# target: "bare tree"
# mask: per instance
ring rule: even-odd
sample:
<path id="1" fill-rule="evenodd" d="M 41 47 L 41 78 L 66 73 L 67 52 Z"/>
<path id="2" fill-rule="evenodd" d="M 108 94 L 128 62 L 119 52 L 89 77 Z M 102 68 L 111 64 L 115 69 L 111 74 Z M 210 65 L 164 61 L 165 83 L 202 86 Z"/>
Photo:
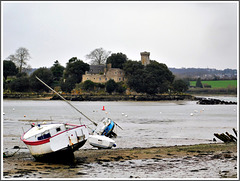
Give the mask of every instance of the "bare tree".
<path id="1" fill-rule="evenodd" d="M 10 60 L 14 62 L 16 62 L 14 63 L 18 66 L 16 67 L 19 67 L 19 72 L 21 73 L 24 67 L 25 69 L 25 66 L 28 70 L 29 66 L 28 64 L 27 66 L 27 61 L 31 58 L 29 53 L 28 49 L 24 48 L 25 47 L 21 47 L 17 49 L 15 54 L 13 56 L 13 54 L 8 57 L 8 60 Z"/>
<path id="2" fill-rule="evenodd" d="M 102 48 L 98 48 L 96 49 L 91 52 L 89 53 L 91 54 L 86 55 L 86 58 L 91 60 L 91 64 L 94 65 L 100 65 L 105 64 L 107 59 L 111 53 L 111 51 L 107 51 Z"/>

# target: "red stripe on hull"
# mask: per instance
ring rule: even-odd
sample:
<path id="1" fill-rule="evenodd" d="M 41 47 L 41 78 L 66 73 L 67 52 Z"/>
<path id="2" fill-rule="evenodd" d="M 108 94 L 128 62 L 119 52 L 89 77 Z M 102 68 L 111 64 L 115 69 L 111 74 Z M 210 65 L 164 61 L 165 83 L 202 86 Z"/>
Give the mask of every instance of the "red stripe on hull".
<path id="1" fill-rule="evenodd" d="M 50 142 L 50 138 L 49 138 L 47 139 L 46 139 L 38 141 L 33 141 L 21 140 L 27 145 L 35 145 L 35 146 L 43 144 Z"/>

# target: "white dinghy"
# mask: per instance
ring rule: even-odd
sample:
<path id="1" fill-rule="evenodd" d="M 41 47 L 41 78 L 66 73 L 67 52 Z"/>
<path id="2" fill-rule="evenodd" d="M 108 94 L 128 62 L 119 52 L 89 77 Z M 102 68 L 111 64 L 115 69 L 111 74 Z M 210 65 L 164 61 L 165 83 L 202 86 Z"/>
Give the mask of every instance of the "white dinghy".
<path id="1" fill-rule="evenodd" d="M 109 149 L 113 147 L 116 147 L 116 144 L 114 140 L 108 137 L 100 135 L 89 135 L 89 139 L 88 140 L 90 145 L 93 145 L 91 146 L 96 147 L 100 149 L 102 148 L 105 149 Z"/>

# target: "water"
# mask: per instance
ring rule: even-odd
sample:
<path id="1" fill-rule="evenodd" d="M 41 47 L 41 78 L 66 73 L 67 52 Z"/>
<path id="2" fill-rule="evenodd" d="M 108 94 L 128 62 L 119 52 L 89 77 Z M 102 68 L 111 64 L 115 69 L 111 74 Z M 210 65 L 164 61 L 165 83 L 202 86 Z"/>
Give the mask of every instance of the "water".
<path id="1" fill-rule="evenodd" d="M 196 104 L 196 101 L 171 101 L 149 102 L 134 102 L 128 101 L 124 102 L 70 102 L 90 118 L 96 122 L 100 121 L 104 117 L 109 117 L 120 125 L 124 129 L 116 128 L 118 136 L 115 140 L 118 148 L 148 147 L 159 146 L 188 145 L 203 143 L 213 143 L 214 133 L 221 133 L 228 132 L 234 135 L 232 128 L 238 128 L 238 109 L 237 105 L 202 105 Z M 63 166 L 56 165 L 57 169 L 50 170 L 46 169 L 20 176 L 24 178 L 86 178 L 218 178 L 225 173 L 236 173 L 236 161 L 232 160 L 210 159 L 200 160 L 197 158 L 190 158 L 189 160 L 181 159 L 161 159 L 157 161 L 153 159 L 110 162 L 102 164 L 94 163 L 79 165 L 75 168 L 65 168 L 64 164 Z M 4 114 L 2 122 L 3 146 L 3 151 L 16 151 L 12 148 L 17 145 L 21 148 L 27 148 L 20 139 L 23 132 L 29 129 L 31 123 L 39 120 L 43 120 L 51 122 L 68 122 L 74 124 L 85 123 L 91 132 L 94 127 L 94 125 L 63 101 L 35 100 L 4 100 L 3 105 L 3 110 Z M 221 99 L 230 101 L 237 101 L 237 97 L 221 97 Z M 88 142 L 80 149 L 91 149 L 92 147 Z M 21 149 L 20 152 L 29 152 L 28 149 Z M 5 178 L 15 177 L 10 175 Z M 105 105 L 105 111 L 101 110 Z"/>
<path id="2" fill-rule="evenodd" d="M 232 127 L 237 129 L 237 105 L 199 105 L 194 101 L 171 101 L 149 102 L 133 102 L 128 101 L 124 102 L 73 102 L 71 103 L 90 118 L 96 122 L 100 121 L 103 117 L 109 117 L 123 128 L 123 130 L 117 127 L 116 131 L 119 136 L 115 139 L 118 148 L 148 147 L 157 146 L 164 146 L 183 145 L 203 143 L 210 143 L 214 137 L 213 133 L 219 133 L 228 132 L 233 135 Z M 44 120 L 54 122 L 62 122 L 79 123 L 79 121 L 86 124 L 91 132 L 94 127 L 93 124 L 64 102 L 62 101 L 34 100 L 4 100 L 3 105 L 3 111 L 5 114 L 3 117 L 3 149 L 11 148 L 16 145 L 20 146 L 24 146 L 20 139 L 21 134 L 30 128 L 31 121 Z M 92 148 L 88 143 L 82 148 Z M 231 97 L 232 101 L 236 101 L 237 97 Z M 105 111 L 102 111 L 103 106 L 105 106 Z"/>

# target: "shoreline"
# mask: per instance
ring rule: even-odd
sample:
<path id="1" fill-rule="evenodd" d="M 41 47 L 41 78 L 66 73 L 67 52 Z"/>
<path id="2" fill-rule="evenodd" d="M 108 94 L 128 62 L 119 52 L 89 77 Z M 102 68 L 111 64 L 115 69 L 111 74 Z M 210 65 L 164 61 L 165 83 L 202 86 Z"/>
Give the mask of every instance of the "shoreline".
<path id="1" fill-rule="evenodd" d="M 62 95 L 66 100 L 73 101 L 163 101 L 168 100 L 166 101 L 177 100 L 175 101 L 182 100 L 194 100 L 195 98 L 194 96 L 187 94 L 182 94 L 162 95 L 104 95 L 84 94 L 64 94 Z M 3 99 L 13 99 L 32 100 L 61 100 L 61 99 L 58 95 L 54 94 L 42 94 L 22 93 L 17 93 L 13 94 L 5 94 L 3 95 Z"/>
<path id="2" fill-rule="evenodd" d="M 237 97 L 237 95 L 233 94 L 177 94 L 149 95 L 107 95 L 87 94 L 62 94 L 62 95 L 66 100 L 73 101 L 177 101 L 182 100 L 197 101 L 200 99 L 198 98 L 213 96 L 224 96 Z M 35 93 L 16 93 L 12 94 L 8 93 L 7 94 L 3 94 L 3 100 L 8 100 L 6 99 L 13 100 L 61 100 L 61 99 L 58 95 L 50 93 L 41 94 Z"/>
<path id="3" fill-rule="evenodd" d="M 181 163 L 179 166 L 179 162 L 183 163 L 187 161 L 188 165 L 201 163 L 206 161 L 219 162 L 230 163 L 236 166 L 229 171 L 223 171 L 218 173 L 220 178 L 237 178 L 237 144 L 231 143 L 226 144 L 222 143 L 213 143 L 209 144 L 188 145 L 176 146 L 168 146 L 144 148 L 128 148 L 120 149 L 122 148 L 110 149 L 81 149 L 75 152 L 74 151 L 75 159 L 75 164 L 62 164 L 38 162 L 30 155 L 29 151 L 25 152 L 17 152 L 14 156 L 3 159 L 3 177 L 8 178 L 55 178 L 59 177 L 64 178 L 88 178 L 90 173 L 81 174 L 78 169 L 83 167 L 87 169 L 91 165 L 98 167 L 104 168 L 109 166 L 109 170 L 113 170 L 111 164 L 128 163 L 133 164 L 135 160 L 139 160 L 143 161 L 154 160 L 154 162 L 166 161 L 168 160 L 172 164 L 176 161 L 174 165 L 175 168 L 181 169 Z M 206 171 L 211 170 L 210 165 L 209 168 L 201 169 L 196 169 L 192 172 Z M 135 169 L 136 165 L 131 166 Z M 167 166 L 169 163 L 163 163 Z M 147 167 L 151 167 L 149 163 Z"/>

